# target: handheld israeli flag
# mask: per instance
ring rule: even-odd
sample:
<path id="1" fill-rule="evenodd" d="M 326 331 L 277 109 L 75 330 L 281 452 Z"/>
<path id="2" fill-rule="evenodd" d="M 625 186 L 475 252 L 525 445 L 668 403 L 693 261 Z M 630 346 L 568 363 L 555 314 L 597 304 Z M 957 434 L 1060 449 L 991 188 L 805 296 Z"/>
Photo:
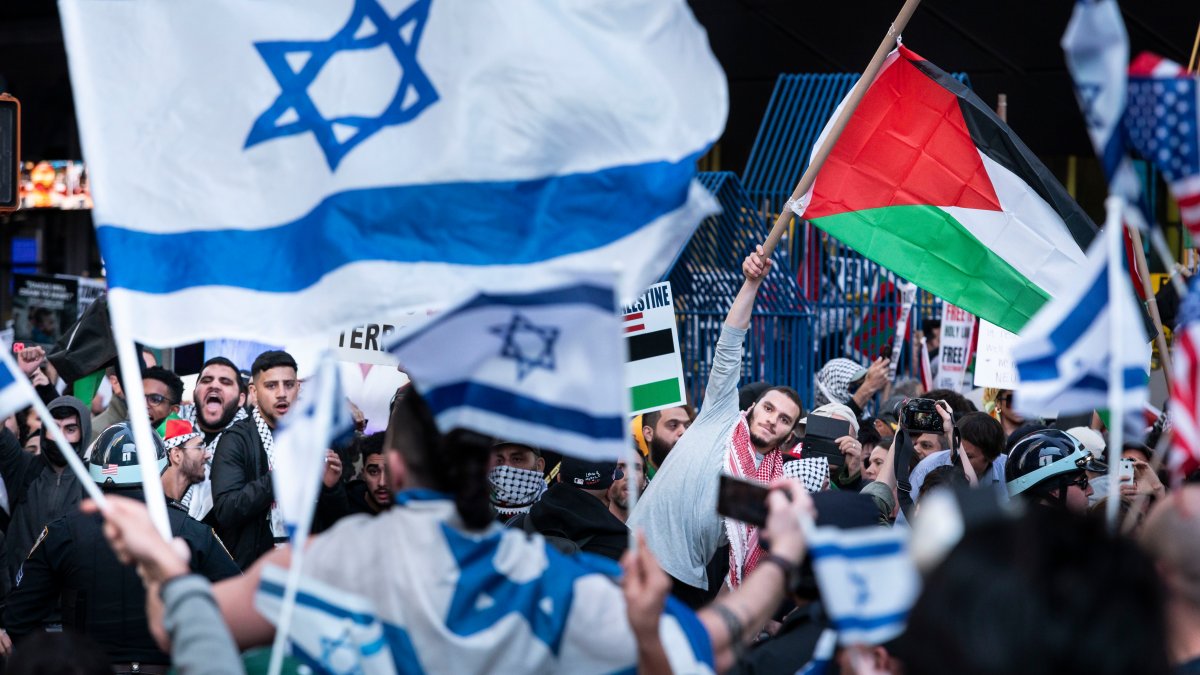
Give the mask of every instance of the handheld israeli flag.
<path id="1" fill-rule="evenodd" d="M 272 518 L 280 517 L 288 536 L 295 539 L 297 527 L 308 529 L 326 467 L 325 454 L 335 443 L 353 432 L 353 418 L 343 393 L 336 362 L 329 351 L 324 351 L 314 375 L 306 381 L 296 410 L 281 419 L 274 444 L 273 454 L 275 458 L 271 471 L 278 514 L 273 509 Z"/>
<path id="2" fill-rule="evenodd" d="M 398 335 L 390 347 L 429 406 L 443 433 L 459 427 L 588 459 L 613 461 L 625 455 L 628 443 L 625 420 L 627 395 L 623 380 L 625 353 L 612 283 L 571 281 L 536 292 L 514 294 L 480 293 L 452 307 L 425 324 Z"/>
<path id="3" fill-rule="evenodd" d="M 823 604 L 841 644 L 881 644 L 903 633 L 908 614 L 920 591 L 920 578 L 909 555 L 906 529 L 872 527 L 849 529 L 833 527 L 817 527 L 811 530 L 809 549 Z"/>
<path id="4" fill-rule="evenodd" d="M 704 34 L 684 0 L 637 0 L 605 3 L 526 0 L 62 0 L 60 6 L 79 123 L 95 196 L 95 219 L 113 303 L 139 308 L 133 338 L 160 346 L 223 336 L 269 342 L 374 320 L 402 308 L 431 306 L 470 287 L 520 291 L 543 285 L 551 270 L 609 270 L 618 259 L 629 272 L 621 281 L 622 296 L 630 300 L 661 276 L 701 219 L 717 210 L 716 203 L 695 179 L 696 161 L 721 134 L 727 113 L 726 82 Z"/>
<path id="5" fill-rule="evenodd" d="M 30 405 L 31 401 L 36 397 L 36 393 L 26 376 L 21 372 L 6 349 L 0 349 L 0 404 L 0 418 L 6 417 Z"/>
<path id="6" fill-rule="evenodd" d="M 1054 409 L 1065 415 L 1109 408 L 1109 360 L 1116 359 L 1120 362 L 1121 381 L 1117 383 L 1127 410 L 1140 411 L 1147 399 L 1150 350 L 1140 308 L 1130 285 L 1126 255 L 1116 262 L 1123 268 L 1118 296 L 1110 299 L 1108 271 L 1112 237 L 1122 237 L 1119 215 L 1112 231 L 1095 238 L 1089 249 L 1087 262 L 1080 271 L 1076 284 L 1045 305 L 1021 332 L 1012 350 L 1020 383 L 1013 403 L 1019 411 L 1032 417 Z M 1124 337 L 1120 340 L 1112 339 L 1114 329 Z"/>

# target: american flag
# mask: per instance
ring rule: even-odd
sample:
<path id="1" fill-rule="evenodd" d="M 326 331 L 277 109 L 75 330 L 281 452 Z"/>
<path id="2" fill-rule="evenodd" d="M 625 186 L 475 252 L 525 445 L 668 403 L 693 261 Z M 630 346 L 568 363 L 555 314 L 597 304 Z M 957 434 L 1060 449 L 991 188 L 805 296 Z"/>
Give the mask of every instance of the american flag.
<path id="1" fill-rule="evenodd" d="M 1200 98 L 1200 77 L 1187 74 L 1179 64 L 1149 53 L 1141 53 L 1130 66 L 1125 128 L 1130 144 L 1147 160 L 1153 163 L 1164 175 L 1172 194 L 1179 203 L 1182 220 L 1193 236 L 1200 236 Z"/>
<path id="2" fill-rule="evenodd" d="M 101 475 L 107 475 L 114 476 L 118 474 L 119 465 L 113 464 L 109 464 L 100 470 Z"/>
<path id="3" fill-rule="evenodd" d="M 1200 275 L 1191 280 L 1189 291 L 1180 308 L 1180 323 L 1174 338 L 1172 390 L 1169 407 L 1172 424 L 1172 442 L 1167 461 L 1172 483 L 1178 485 L 1190 474 L 1200 468 L 1200 378 Z"/>

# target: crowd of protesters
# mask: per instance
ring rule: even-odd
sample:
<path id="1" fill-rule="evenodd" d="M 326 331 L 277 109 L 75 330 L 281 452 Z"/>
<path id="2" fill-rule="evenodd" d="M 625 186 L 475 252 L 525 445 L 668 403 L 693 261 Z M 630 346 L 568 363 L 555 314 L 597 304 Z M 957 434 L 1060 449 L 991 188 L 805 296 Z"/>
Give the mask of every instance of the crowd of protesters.
<path id="1" fill-rule="evenodd" d="M 841 645 L 828 668 L 862 673 L 1200 673 L 1200 486 L 1169 489 L 1159 472 L 1158 428 L 1121 449 L 1133 472 L 1115 494 L 1108 489 L 1105 424 L 1099 415 L 1023 419 L 1012 407 L 1018 392 L 987 390 L 978 398 L 947 390 L 921 391 L 889 381 L 889 363 L 833 359 L 812 376 L 817 405 L 808 411 L 793 382 L 743 384 L 741 367 L 756 296 L 771 264 L 757 252 L 745 258 L 743 284 L 721 329 L 702 401 L 637 415 L 630 440 L 638 459 L 595 463 L 571 457 L 568 448 L 538 447 L 463 431 L 440 434 L 415 388 L 397 391 L 386 433 L 362 434 L 327 452 L 304 575 L 372 603 L 375 614 L 404 622 L 405 637 L 387 636 L 399 670 L 446 672 L 607 672 L 635 664 L 640 672 L 704 672 L 794 673 L 816 660 L 822 635 L 837 622 L 828 614 L 806 553 L 806 521 L 838 528 L 910 528 L 924 583 L 903 633 L 880 644 Z M 241 650 L 270 645 L 275 628 L 254 601 L 272 565 L 287 567 L 292 556 L 272 484 L 276 431 L 302 394 L 298 363 L 282 350 L 260 354 L 245 377 L 233 362 L 218 356 L 204 363 L 188 401 L 180 376 L 148 359 L 141 377 L 176 542 L 162 541 L 141 504 L 141 478 L 119 371 L 108 370 L 109 401 L 81 401 L 69 394 L 40 347 L 15 354 L 66 440 L 110 499 L 101 515 L 32 408 L 6 419 L 0 432 L 1 650 L 9 672 L 220 672 L 242 671 Z M 533 627 L 477 609 L 473 631 L 500 630 L 495 640 L 470 642 L 425 603 L 422 586 L 449 583 L 440 553 L 456 546 L 497 546 L 510 563 L 482 571 L 490 602 L 535 602 L 496 590 L 537 564 L 543 583 L 564 588 L 569 607 L 550 649 L 530 649 L 524 636 L 552 617 L 530 618 Z M 718 514 L 718 479 L 722 474 L 769 485 L 768 515 L 762 528 Z M 819 417 L 843 422 L 849 432 L 831 440 L 841 461 L 809 464 L 804 432 Z M 937 427 L 908 428 L 911 399 L 932 401 Z M 1108 500 L 1120 500 L 1120 530 L 1112 534 L 1101 518 Z"/>

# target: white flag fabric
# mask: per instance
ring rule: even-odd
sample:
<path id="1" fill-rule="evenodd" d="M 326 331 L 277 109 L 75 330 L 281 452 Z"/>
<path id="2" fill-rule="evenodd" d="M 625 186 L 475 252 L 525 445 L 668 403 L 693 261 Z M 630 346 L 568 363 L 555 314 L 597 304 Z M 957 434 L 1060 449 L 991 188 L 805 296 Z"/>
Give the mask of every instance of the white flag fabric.
<path id="1" fill-rule="evenodd" d="M 908 529 L 872 527 L 845 529 L 827 526 L 814 528 L 811 534 L 809 551 L 825 609 L 842 644 L 881 644 L 903 633 L 908 614 L 920 591 L 920 579 L 908 552 Z"/>
<path id="2" fill-rule="evenodd" d="M 0 404 L 0 418 L 6 417 L 17 411 L 27 407 L 36 393 L 26 376 L 20 371 L 13 358 L 6 349 L 0 349 Z"/>
<path id="3" fill-rule="evenodd" d="M 337 365 L 330 352 L 326 351 L 322 355 L 316 373 L 306 381 L 296 409 L 281 419 L 274 444 L 274 464 L 271 473 L 276 501 L 288 536 L 293 536 L 297 527 L 310 518 L 316 503 L 325 467 L 325 453 L 339 439 L 353 432 L 353 419 L 342 390 Z"/>
<path id="4" fill-rule="evenodd" d="M 1087 262 L 1080 271 L 1076 284 L 1045 305 L 1022 330 L 1012 350 L 1020 382 L 1013 404 L 1019 411 L 1034 417 L 1055 409 L 1061 414 L 1073 414 L 1108 408 L 1109 364 L 1111 358 L 1119 358 L 1122 368 L 1122 390 L 1127 411 L 1140 411 L 1148 396 L 1148 372 L 1151 351 L 1142 318 L 1143 314 L 1128 279 L 1128 267 L 1122 259 L 1122 292 L 1115 302 L 1120 304 L 1120 330 L 1124 332 L 1122 352 L 1114 355 L 1111 338 L 1113 306 L 1109 298 L 1107 249 L 1111 232 L 1094 239 L 1089 249 Z"/>
<path id="5" fill-rule="evenodd" d="M 627 272 L 619 286 L 629 300 L 660 277 L 702 218 L 718 210 L 715 201 L 695 179 L 696 161 L 721 134 L 728 109 L 725 77 L 685 0 L 561 0 L 66 0 L 59 4 L 81 134 L 95 198 L 94 216 L 113 302 L 140 308 L 132 337 L 158 346 L 226 336 L 270 342 L 373 320 L 402 308 L 427 307 L 470 288 L 524 290 L 542 285 L 551 270 L 610 270 L 618 260 Z"/>
<path id="6" fill-rule="evenodd" d="M 627 453 L 627 393 L 623 378 L 625 355 L 612 283 L 569 282 L 532 293 L 512 294 L 480 293 L 436 316 L 432 321 L 398 335 L 389 348 L 425 399 L 443 433 L 459 427 L 592 460 L 618 460 Z"/>

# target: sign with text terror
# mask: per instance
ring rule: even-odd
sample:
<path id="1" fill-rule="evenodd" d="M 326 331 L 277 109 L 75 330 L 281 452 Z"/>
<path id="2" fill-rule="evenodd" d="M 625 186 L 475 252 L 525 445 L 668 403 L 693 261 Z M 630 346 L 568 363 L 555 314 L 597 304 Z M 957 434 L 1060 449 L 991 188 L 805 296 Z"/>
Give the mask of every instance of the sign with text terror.
<path id="1" fill-rule="evenodd" d="M 934 387 L 961 392 L 967 387 L 966 371 L 970 360 L 972 339 L 975 326 L 975 317 L 971 313 L 945 302 L 942 314 L 937 376 L 934 380 Z"/>
<path id="2" fill-rule="evenodd" d="M 625 368 L 626 385 L 630 390 L 631 412 L 635 414 L 681 405 L 686 402 L 683 372 L 670 282 L 661 282 L 651 287 L 635 302 L 623 308 L 623 330 L 626 337 L 627 357 Z"/>

